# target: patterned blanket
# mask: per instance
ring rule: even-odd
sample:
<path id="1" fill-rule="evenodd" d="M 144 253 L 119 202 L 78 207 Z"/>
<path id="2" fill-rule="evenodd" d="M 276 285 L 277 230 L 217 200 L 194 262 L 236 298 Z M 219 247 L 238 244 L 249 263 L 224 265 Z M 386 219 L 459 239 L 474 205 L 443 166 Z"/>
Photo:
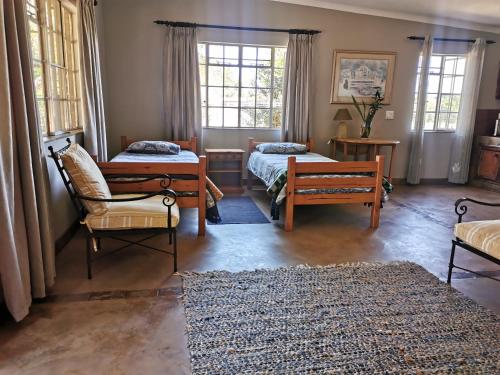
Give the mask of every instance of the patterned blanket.
<path id="1" fill-rule="evenodd" d="M 247 166 L 249 170 L 266 184 L 268 194 L 272 196 L 274 204 L 280 205 L 286 197 L 286 190 L 288 157 L 291 155 L 283 154 L 266 154 L 256 151 L 251 154 Z M 296 194 L 319 194 L 323 193 L 328 194 L 362 192 L 370 192 L 372 188 L 327 188 L 323 189 L 305 189 L 297 190 Z M 298 162 L 329 162 L 336 161 L 315 153 L 302 154 L 294 155 Z M 333 174 L 319 175 L 301 175 L 296 177 L 300 178 L 337 177 L 341 178 L 350 177 L 365 177 L 367 174 Z M 388 195 L 392 190 L 392 186 L 388 181 L 384 179 L 384 185 L 382 201 L 388 201 Z"/>
<path id="2" fill-rule="evenodd" d="M 140 154 L 136 153 L 122 152 L 110 160 L 112 162 L 129 162 L 172 163 L 197 163 L 198 159 L 197 155 L 190 151 L 182 150 L 179 154 L 175 155 L 155 154 Z M 216 202 L 223 198 L 223 194 L 211 180 L 206 176 L 206 218 L 211 222 L 217 223 L 221 221 Z M 172 178 L 189 180 L 198 178 L 194 175 L 171 175 Z M 178 196 L 184 197 L 197 196 L 198 192 L 178 192 Z"/>

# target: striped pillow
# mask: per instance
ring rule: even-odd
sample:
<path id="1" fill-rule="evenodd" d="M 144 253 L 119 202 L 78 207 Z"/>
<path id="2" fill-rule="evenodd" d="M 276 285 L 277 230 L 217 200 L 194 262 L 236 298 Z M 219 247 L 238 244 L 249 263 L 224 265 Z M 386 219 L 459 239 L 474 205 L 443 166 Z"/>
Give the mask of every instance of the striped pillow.
<path id="1" fill-rule="evenodd" d="M 257 150 L 264 154 L 305 154 L 307 151 L 307 145 L 302 144 L 282 142 L 280 143 L 262 143 L 256 146 Z"/>
<path id="2" fill-rule="evenodd" d="M 175 155 L 179 154 L 181 149 L 179 145 L 174 143 L 163 141 L 138 141 L 131 144 L 127 147 L 126 152 L 130 153 L 149 154 L 158 154 Z"/>
<path id="3" fill-rule="evenodd" d="M 96 198 L 105 199 L 111 199 L 111 193 L 107 184 L 99 168 L 91 157 L 84 148 L 75 143 L 70 145 L 68 149 L 60 156 L 64 167 L 76 192 L 80 195 Z M 82 203 L 88 212 L 95 215 L 101 215 L 108 211 L 109 206 L 109 202 L 98 202 L 82 200 Z"/>

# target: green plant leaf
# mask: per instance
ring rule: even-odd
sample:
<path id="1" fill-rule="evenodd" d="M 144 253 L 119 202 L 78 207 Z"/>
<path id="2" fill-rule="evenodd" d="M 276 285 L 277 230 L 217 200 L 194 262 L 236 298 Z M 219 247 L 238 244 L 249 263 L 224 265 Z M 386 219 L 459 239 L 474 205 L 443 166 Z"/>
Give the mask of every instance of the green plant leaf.
<path id="1" fill-rule="evenodd" d="M 364 122 L 365 120 L 364 112 L 363 114 L 362 112 L 358 102 L 357 101 L 353 95 L 351 95 L 352 99 L 356 109 L 360 115 Z"/>

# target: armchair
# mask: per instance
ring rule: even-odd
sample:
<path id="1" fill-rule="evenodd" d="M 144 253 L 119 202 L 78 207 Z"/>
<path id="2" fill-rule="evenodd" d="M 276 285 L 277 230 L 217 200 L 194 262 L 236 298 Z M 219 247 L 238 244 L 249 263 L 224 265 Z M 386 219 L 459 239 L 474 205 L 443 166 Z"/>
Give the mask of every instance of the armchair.
<path id="1" fill-rule="evenodd" d="M 499 281 L 498 279 L 458 266 L 454 264 L 454 258 L 456 246 L 460 247 L 497 264 L 500 264 L 500 220 L 490 220 L 463 222 L 463 216 L 468 212 L 467 202 L 485 206 L 500 207 L 500 203 L 485 202 L 470 198 L 460 198 L 455 203 L 455 211 L 458 216 L 458 222 L 455 226 L 454 233 L 456 237 L 452 241 L 452 245 L 448 272 L 447 283 L 450 284 L 453 268 L 457 268 L 465 271 L 470 272 Z"/>
<path id="2" fill-rule="evenodd" d="M 177 272 L 177 243 L 176 228 L 180 220 L 179 211 L 176 201 L 177 194 L 169 187 L 172 181 L 171 177 L 165 174 L 143 175 L 141 182 L 149 181 L 155 179 L 161 179 L 160 190 L 146 194 L 129 194 L 111 195 L 105 179 L 92 158 L 83 148 L 67 139 L 68 145 L 56 152 L 51 145 L 49 148 L 50 156 L 54 161 L 79 218 L 81 224 L 85 225 L 87 234 L 86 258 L 88 279 L 92 279 L 92 262 L 103 256 L 135 245 L 168 254 L 173 256 L 174 272 Z M 171 251 L 147 245 L 143 242 L 159 235 L 169 233 L 169 245 L 173 245 Z M 101 251 L 101 242 L 102 238 L 109 238 L 127 243 L 101 256 L 94 256 L 93 252 L 97 253 Z M 113 183 L 128 184 L 127 177 L 134 177 L 137 183 L 137 175 L 120 174 L 107 176 Z M 137 235 L 146 236 L 139 240 L 124 239 L 122 235 Z"/>

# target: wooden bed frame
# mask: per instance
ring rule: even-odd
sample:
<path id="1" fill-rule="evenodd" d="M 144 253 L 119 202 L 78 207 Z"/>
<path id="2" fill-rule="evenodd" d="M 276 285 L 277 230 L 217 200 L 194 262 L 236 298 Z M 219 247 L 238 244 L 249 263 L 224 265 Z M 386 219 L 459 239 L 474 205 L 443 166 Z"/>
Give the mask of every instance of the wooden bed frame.
<path id="1" fill-rule="evenodd" d="M 367 203 L 371 203 L 371 214 L 370 227 L 375 228 L 379 227 L 382 189 L 382 181 L 384 169 L 384 156 L 378 154 L 375 161 L 330 162 L 297 162 L 296 157 L 291 155 L 288 159 L 288 169 L 286 195 L 285 231 L 293 231 L 294 207 L 300 205 Z M 373 192 L 365 193 L 308 194 L 296 194 L 297 190 L 304 189 L 349 188 L 359 188 L 373 188 Z M 361 177 L 341 177 L 297 178 L 301 174 L 343 174 L 345 173 L 351 174 L 366 173 L 373 173 L 373 176 Z M 248 145 L 248 155 L 252 153 L 257 145 L 265 142 L 255 142 L 253 138 L 249 138 Z M 253 174 L 249 171 L 247 182 L 250 190 L 251 188 Z M 312 141 L 307 142 L 308 151 L 312 151 Z"/>
<path id="2" fill-rule="evenodd" d="M 178 207 L 191 208 L 198 208 L 198 236 L 205 236 L 206 221 L 206 156 L 199 156 L 199 161 L 195 163 L 188 162 L 170 163 L 123 162 L 99 162 L 98 165 L 104 176 L 110 176 L 120 174 L 126 174 L 149 175 L 155 174 L 182 175 L 194 175 L 198 179 L 173 179 L 170 188 L 177 192 L 197 192 L 199 196 L 187 197 L 178 197 L 177 200 Z M 108 181 L 111 192 L 115 194 L 135 192 L 133 193 L 154 192 L 161 188 L 159 179 L 145 182 L 125 184 L 114 183 Z M 179 145 L 182 149 L 191 151 L 196 153 L 196 148 L 197 138 L 193 137 L 188 141 L 169 141 Z M 121 136 L 121 150 L 124 151 L 134 140 Z"/>

